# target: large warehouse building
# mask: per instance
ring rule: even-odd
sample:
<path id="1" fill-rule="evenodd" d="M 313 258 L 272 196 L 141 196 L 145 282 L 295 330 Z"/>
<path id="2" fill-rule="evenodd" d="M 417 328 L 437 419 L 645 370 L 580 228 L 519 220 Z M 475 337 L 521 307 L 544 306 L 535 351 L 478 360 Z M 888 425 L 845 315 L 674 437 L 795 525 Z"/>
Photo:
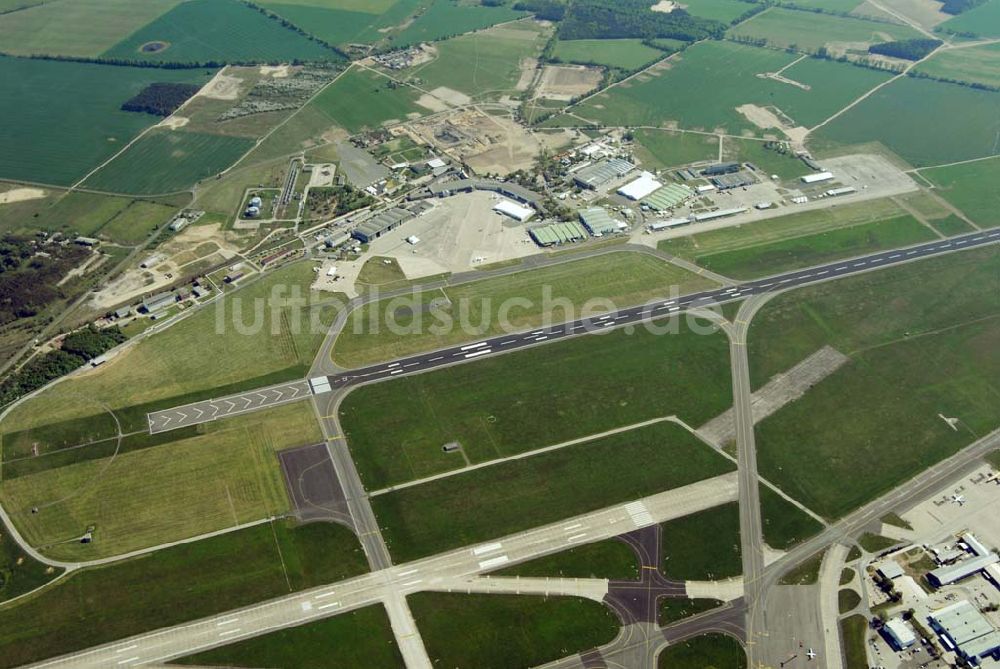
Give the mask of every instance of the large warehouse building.
<path id="1" fill-rule="evenodd" d="M 645 171 L 641 173 L 640 177 L 623 186 L 617 190 L 618 194 L 635 201 L 642 199 L 659 189 L 664 185 L 656 179 L 654 175 Z"/>
<path id="2" fill-rule="evenodd" d="M 614 220 L 606 209 L 602 207 L 592 207 L 580 210 L 579 215 L 582 224 L 589 231 L 591 235 L 600 236 L 617 233 L 628 228 L 627 224 L 621 221 Z"/>
<path id="3" fill-rule="evenodd" d="M 562 244 L 570 242 L 581 241 L 587 238 L 587 233 L 577 222 L 560 222 L 537 227 L 529 231 L 529 233 L 536 243 L 542 247 Z"/>
<path id="4" fill-rule="evenodd" d="M 580 169 L 573 177 L 576 184 L 582 188 L 594 190 L 628 174 L 636 167 L 626 160 L 616 158 L 599 162 Z"/>
<path id="5" fill-rule="evenodd" d="M 642 200 L 642 204 L 644 204 L 655 211 L 663 211 L 675 208 L 693 196 L 694 192 L 687 186 L 680 184 L 668 184 L 650 194 Z"/>
<path id="6" fill-rule="evenodd" d="M 521 223 L 527 222 L 535 215 L 535 209 L 521 205 L 509 200 L 502 200 L 493 206 L 493 210 L 504 215 L 508 216 Z"/>
<path id="7" fill-rule="evenodd" d="M 358 225 L 352 232 L 353 237 L 363 243 L 369 243 L 396 228 L 413 217 L 413 212 L 395 207 L 382 212 Z"/>

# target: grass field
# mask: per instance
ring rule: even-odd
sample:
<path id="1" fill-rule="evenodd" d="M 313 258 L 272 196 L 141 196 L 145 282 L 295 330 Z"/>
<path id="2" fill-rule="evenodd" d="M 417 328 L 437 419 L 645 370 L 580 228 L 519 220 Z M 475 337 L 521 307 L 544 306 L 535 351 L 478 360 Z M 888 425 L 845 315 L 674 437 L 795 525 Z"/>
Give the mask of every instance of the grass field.
<path id="1" fill-rule="evenodd" d="M 581 598 L 516 595 L 475 595 L 422 592 L 409 596 L 407 600 L 433 665 L 444 667 L 486 669 L 507 669 L 536 666 L 610 642 L 618 632 L 621 622 L 604 604 Z"/>
<path id="2" fill-rule="evenodd" d="M 1000 194 L 993 186 L 1000 177 L 1000 158 L 930 169 L 921 170 L 920 175 L 934 183 L 937 188 L 935 192 L 957 208 L 981 227 L 991 228 L 1000 225 Z"/>
<path id="3" fill-rule="evenodd" d="M 0 51 L 13 55 L 60 55 L 82 57 L 96 57 L 122 40 L 176 6 L 180 0 L 148 0 L 138 3 L 128 0 L 55 0 L 26 10 L 0 15 Z"/>
<path id="4" fill-rule="evenodd" d="M 635 132 L 636 154 L 645 167 L 651 167 L 655 169 L 662 169 L 681 166 L 689 163 L 701 161 L 717 161 L 719 152 L 719 136 L 680 132 L 671 130 L 640 129 Z"/>
<path id="5" fill-rule="evenodd" d="M 332 667 L 364 667 L 372 669 L 403 669 L 405 665 L 397 646 L 384 608 L 380 604 L 367 607 L 303 625 L 273 632 L 237 643 L 171 661 L 172 665 L 218 666 L 235 667 L 283 667 L 291 669 L 328 669 Z"/>
<path id="6" fill-rule="evenodd" d="M 861 597 L 854 589 L 841 589 L 838 593 L 838 606 L 840 614 L 845 614 L 856 608 L 861 602 Z"/>
<path id="7" fill-rule="evenodd" d="M 840 621 L 840 632 L 844 650 L 844 669 L 869 669 L 866 652 L 866 641 L 868 626 L 868 622 L 865 616 L 856 614 Z"/>
<path id="8" fill-rule="evenodd" d="M 313 524 L 297 527 L 279 521 L 271 525 L 265 524 L 102 567 L 79 571 L 40 595 L 0 610 L 0 667 L 12 667 L 251 604 L 299 590 L 366 573 L 368 569 L 361 546 L 351 532 L 336 524 Z"/>
<path id="9" fill-rule="evenodd" d="M 791 64 L 797 57 L 793 54 L 722 41 L 712 41 L 697 44 L 670 59 L 668 68 L 658 66 L 649 72 L 603 92 L 572 109 L 582 117 L 613 125 L 641 125 L 660 126 L 672 121 L 684 128 L 709 130 L 724 128 L 733 133 L 744 131 L 762 132 L 736 111 L 736 107 L 750 103 L 767 107 L 776 107 L 798 124 L 809 126 L 818 123 L 888 77 L 883 73 L 825 60 L 806 59 L 785 71 L 784 75 L 812 87 L 808 90 L 771 80 L 758 78 L 759 73 L 777 71 Z"/>
<path id="10" fill-rule="evenodd" d="M 365 128 L 374 129 L 389 121 L 404 121 L 414 116 L 418 116 L 429 111 L 415 104 L 420 95 L 416 89 L 401 85 L 371 70 L 353 67 L 316 97 L 310 105 L 326 114 L 333 121 L 353 134 Z"/>
<path id="11" fill-rule="evenodd" d="M 708 231 L 660 241 L 659 249 L 724 273 L 731 272 L 740 276 L 758 276 L 876 249 L 896 240 L 917 241 L 933 238 L 933 233 L 906 215 L 902 209 L 889 199 L 844 205 L 825 209 L 800 212 L 734 227 Z M 886 231 L 879 230 L 885 221 L 890 223 Z"/>
<path id="12" fill-rule="evenodd" d="M 5 121 L 0 127 L 0 177 L 4 178 L 62 185 L 69 185 L 112 155 L 157 119 L 151 115 L 120 110 L 120 105 L 153 82 L 179 82 L 201 84 L 208 80 L 206 72 L 199 70 L 158 70 L 15 58 L 0 56 L 0 79 L 7 83 L 0 99 L 0 115 Z M 71 106 L 65 100 L 74 100 Z"/>
<path id="13" fill-rule="evenodd" d="M 690 668 L 719 669 L 746 669 L 747 665 L 746 654 L 739 642 L 730 636 L 721 634 L 706 634 L 665 648 L 658 657 L 658 669 Z"/>
<path id="14" fill-rule="evenodd" d="M 876 43 L 921 37 L 920 33 L 908 26 L 892 23 L 868 21 L 860 18 L 837 16 L 820 13 L 798 11 L 777 7 L 762 12 L 751 19 L 730 30 L 729 35 L 736 37 L 766 38 L 768 46 L 783 48 L 793 47 L 806 52 L 814 52 L 822 47 L 842 43 Z"/>
<path id="15" fill-rule="evenodd" d="M 659 424 L 433 481 L 373 497 L 372 504 L 391 554 L 399 563 L 515 533 L 722 474 L 734 469 L 730 462 L 672 422 Z"/>
<path id="16" fill-rule="evenodd" d="M 0 205 L 0 228 L 4 233 L 23 234 L 32 234 L 40 230 L 51 232 L 61 231 L 68 235 L 96 236 L 98 231 L 127 208 L 130 203 L 129 199 L 79 192 L 67 193 L 61 190 L 49 190 L 44 198 Z"/>
<path id="17" fill-rule="evenodd" d="M 978 90 L 954 84 L 904 77 L 884 87 L 812 135 L 810 143 L 816 153 L 822 154 L 826 148 L 876 141 L 881 142 L 915 167 L 924 167 L 1000 154 L 1000 93 Z M 941 123 L 941 114 L 947 114 L 948 123 Z M 909 113 L 900 115 L 898 109 L 907 109 Z"/>
<path id="18" fill-rule="evenodd" d="M 816 265 L 837 260 L 937 239 L 936 234 L 911 216 L 905 215 L 881 221 L 867 223 L 792 239 L 753 246 L 738 250 L 699 257 L 699 262 L 707 268 L 727 276 L 743 279 L 772 275 L 787 270 Z"/>
<path id="19" fill-rule="evenodd" d="M 658 622 L 662 626 L 720 607 L 724 602 L 712 599 L 692 599 L 665 597 L 660 600 L 659 607 Z"/>
<path id="20" fill-rule="evenodd" d="M 764 541 L 771 547 L 778 550 L 786 550 L 798 543 L 812 536 L 822 530 L 822 526 L 819 522 L 766 486 L 760 485 L 759 492 Z"/>
<path id="21" fill-rule="evenodd" d="M 146 194 L 169 193 L 188 189 L 196 182 L 215 175 L 233 164 L 254 145 L 254 140 L 248 138 L 180 131 L 156 130 L 143 137 L 135 144 L 87 179 L 85 186 L 93 189 L 117 193 Z"/>
<path id="22" fill-rule="evenodd" d="M 438 55 L 433 61 L 407 70 L 405 74 L 410 79 L 415 78 L 420 80 L 421 89 L 432 90 L 444 86 L 461 92 L 473 98 L 498 97 L 502 94 L 517 94 L 515 89 L 520 79 L 522 59 L 538 57 L 544 44 L 545 33 L 533 21 L 503 26 L 443 41 L 436 45 Z"/>
<path id="23" fill-rule="evenodd" d="M 662 543 L 663 559 L 661 570 L 670 580 L 720 580 L 740 575 L 742 571 L 740 539 L 739 505 L 734 502 L 702 511 L 667 522 L 662 525 Z"/>
<path id="24" fill-rule="evenodd" d="M 100 235 L 120 244 L 134 245 L 144 241 L 156 229 L 166 224 L 177 208 L 161 204 L 139 200 L 135 200 L 100 229 Z"/>
<path id="25" fill-rule="evenodd" d="M 958 33 L 971 33 L 983 37 L 1000 37 L 1000 0 L 986 0 L 986 2 L 954 17 L 941 24 L 940 28 Z"/>
<path id="26" fill-rule="evenodd" d="M 601 335 L 591 335 L 393 381 L 358 388 L 343 401 L 340 417 L 362 480 L 370 490 L 462 467 L 461 455 L 442 452 L 442 446 L 457 440 L 473 463 L 495 459 L 659 417 L 677 415 L 690 424 L 699 425 L 723 411 L 730 403 L 727 346 L 722 334 L 700 335 L 678 322 L 678 334 L 658 335 L 640 329 L 630 336 L 623 330 Z"/>
<path id="27" fill-rule="evenodd" d="M 962 219 L 955 215 L 951 215 L 945 218 L 929 221 L 929 224 L 940 233 L 945 236 L 953 236 L 974 231 L 974 227 Z"/>
<path id="28" fill-rule="evenodd" d="M 720 21 L 727 24 L 750 11 L 754 7 L 748 7 L 746 3 L 739 0 L 687 0 L 684 4 L 684 8 L 693 16 Z"/>
<path id="29" fill-rule="evenodd" d="M 556 44 L 552 56 L 562 62 L 597 65 L 629 71 L 638 69 L 661 58 L 665 55 L 664 51 L 645 45 L 641 39 L 584 39 L 567 41 L 560 40 Z"/>
<path id="30" fill-rule="evenodd" d="M 612 304 L 617 308 L 641 304 L 656 298 L 668 297 L 672 288 L 683 294 L 714 286 L 712 282 L 651 256 L 632 253 L 612 253 L 595 257 L 414 294 L 411 308 L 403 309 L 400 300 L 382 300 L 353 312 L 333 348 L 333 359 L 342 366 L 353 367 L 493 335 L 522 330 L 607 311 Z M 601 287 L 596 289 L 589 279 L 601 276 Z M 396 325 L 394 333 L 389 326 L 393 321 Z"/>
<path id="31" fill-rule="evenodd" d="M 930 59 L 920 64 L 916 69 L 933 77 L 960 81 L 994 87 L 1000 87 L 1000 44 L 990 43 L 978 47 L 944 50 L 937 53 Z"/>
<path id="32" fill-rule="evenodd" d="M 795 567 L 784 573 L 779 580 L 780 585 L 809 585 L 817 583 L 824 556 L 827 551 L 821 550 L 808 558 Z"/>
<path id="33" fill-rule="evenodd" d="M 314 61 L 321 60 L 338 60 L 342 58 L 338 53 L 306 38 L 237 0 L 190 0 L 180 4 L 159 18 L 149 23 L 106 51 L 104 57 L 161 62 L 288 62 L 294 60 Z M 168 46 L 157 51 L 144 51 L 142 46 L 151 42 L 165 42 Z"/>
<path id="34" fill-rule="evenodd" d="M 723 147 L 723 160 L 745 162 L 750 162 L 768 175 L 778 175 L 781 180 L 795 179 L 813 171 L 798 158 L 794 156 L 794 152 L 782 153 L 765 147 L 765 142 L 724 137 L 722 141 Z"/>
<path id="35" fill-rule="evenodd" d="M 5 525 L 0 522 L 0 604 L 36 589 L 44 585 L 61 574 L 64 570 L 44 565 L 26 554 L 10 535 Z"/>
<path id="36" fill-rule="evenodd" d="M 165 408 L 209 397 L 218 397 L 237 389 L 250 388 L 303 377 L 326 331 L 313 332 L 309 322 L 313 315 L 327 311 L 318 305 L 297 310 L 291 296 L 296 289 L 306 299 L 313 274 L 309 262 L 285 267 L 222 300 L 224 331 L 216 332 L 217 307 L 204 309 L 172 327 L 146 339 L 90 373 L 60 383 L 12 411 L 1 424 L 5 459 L 30 451 L 34 443 L 41 454 L 114 434 L 104 406 L 113 410 L 127 432 L 147 429 L 145 413 L 155 407 Z M 239 303 L 243 334 L 232 324 Z M 257 308 L 261 312 L 260 330 L 252 328 Z M 329 325 L 332 314 L 326 313 L 322 323 Z"/>
<path id="37" fill-rule="evenodd" d="M 817 513 L 831 518 L 840 516 L 944 458 L 1000 423 L 997 381 L 1000 376 L 1000 251 L 987 247 L 794 291 L 772 301 L 756 316 L 750 335 L 751 378 L 756 387 L 827 343 L 850 357 L 849 362 L 797 400 L 758 424 L 758 455 L 761 473 Z M 883 450 L 905 450 L 907 458 L 891 468 L 859 467 L 857 463 L 874 462 Z M 959 431 L 952 430 L 939 416 L 959 418 Z"/>
<path id="38" fill-rule="evenodd" d="M 456 0 L 433 0 L 433 4 L 400 32 L 390 38 L 395 46 L 402 46 L 445 38 L 485 28 L 498 23 L 510 21 L 525 16 L 526 12 L 516 11 L 508 6 L 489 7 L 475 3 L 460 2 Z"/>
<path id="39" fill-rule="evenodd" d="M 495 576 L 587 578 L 630 580 L 639 580 L 639 566 L 638 559 L 633 549 L 623 542 L 616 539 L 610 539 L 587 544 L 549 555 L 490 573 Z"/>
<path id="40" fill-rule="evenodd" d="M 0 498 L 25 539 L 45 553 L 67 559 L 89 559 L 120 554 L 287 512 L 289 503 L 275 452 L 284 448 L 316 442 L 322 438 L 308 403 L 297 403 L 209 424 L 203 434 L 105 458 L 84 461 L 5 480 L 0 488 Z M 94 542 L 84 545 L 73 540 L 94 527 Z"/>

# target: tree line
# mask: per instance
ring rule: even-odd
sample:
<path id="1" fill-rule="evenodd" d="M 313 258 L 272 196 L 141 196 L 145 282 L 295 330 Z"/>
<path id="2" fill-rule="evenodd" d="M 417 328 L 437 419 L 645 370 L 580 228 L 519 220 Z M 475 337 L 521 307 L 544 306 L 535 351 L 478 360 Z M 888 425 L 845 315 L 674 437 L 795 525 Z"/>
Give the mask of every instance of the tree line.
<path id="1" fill-rule="evenodd" d="M 567 40 L 579 39 L 658 38 L 668 38 L 690 41 L 722 37 L 726 27 L 722 22 L 691 16 L 686 10 L 676 9 L 670 13 L 652 12 L 648 0 L 577 0 L 567 10 L 558 30 L 559 38 Z"/>
<path id="2" fill-rule="evenodd" d="M 143 112 L 164 117 L 169 116 L 200 90 L 200 86 L 194 84 L 178 83 L 152 83 L 147 86 L 135 96 L 121 105 L 122 111 Z"/>
<path id="3" fill-rule="evenodd" d="M 868 52 L 872 54 L 883 55 L 913 61 L 918 61 L 924 58 L 944 43 L 940 40 L 925 38 L 915 38 L 911 39 L 893 41 L 876 44 L 869 47 Z"/>

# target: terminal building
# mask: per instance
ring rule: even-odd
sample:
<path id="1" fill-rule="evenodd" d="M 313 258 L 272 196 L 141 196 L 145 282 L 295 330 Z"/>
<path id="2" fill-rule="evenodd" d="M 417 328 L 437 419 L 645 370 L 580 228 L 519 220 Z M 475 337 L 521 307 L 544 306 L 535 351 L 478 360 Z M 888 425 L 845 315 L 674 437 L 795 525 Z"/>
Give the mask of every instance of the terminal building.
<path id="1" fill-rule="evenodd" d="M 1000 635 L 986 617 L 968 601 L 963 600 L 940 609 L 929 615 L 930 625 L 939 636 L 946 649 L 952 650 L 972 666 L 980 666 L 985 659 L 989 665 L 1000 658 Z"/>

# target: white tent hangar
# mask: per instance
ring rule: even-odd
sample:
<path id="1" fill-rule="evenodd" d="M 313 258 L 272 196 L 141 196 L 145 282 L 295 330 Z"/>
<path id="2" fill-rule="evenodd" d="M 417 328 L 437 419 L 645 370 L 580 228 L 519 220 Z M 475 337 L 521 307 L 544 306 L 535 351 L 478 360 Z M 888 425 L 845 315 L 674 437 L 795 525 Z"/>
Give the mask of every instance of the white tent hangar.
<path id="1" fill-rule="evenodd" d="M 534 216 L 535 212 L 532 208 L 523 206 L 509 200 L 500 200 L 493 208 L 493 210 L 506 215 L 522 223 L 528 221 Z"/>
<path id="2" fill-rule="evenodd" d="M 650 172 L 642 172 L 639 178 L 618 189 L 618 193 L 632 200 L 639 200 L 651 194 L 663 186 Z"/>

